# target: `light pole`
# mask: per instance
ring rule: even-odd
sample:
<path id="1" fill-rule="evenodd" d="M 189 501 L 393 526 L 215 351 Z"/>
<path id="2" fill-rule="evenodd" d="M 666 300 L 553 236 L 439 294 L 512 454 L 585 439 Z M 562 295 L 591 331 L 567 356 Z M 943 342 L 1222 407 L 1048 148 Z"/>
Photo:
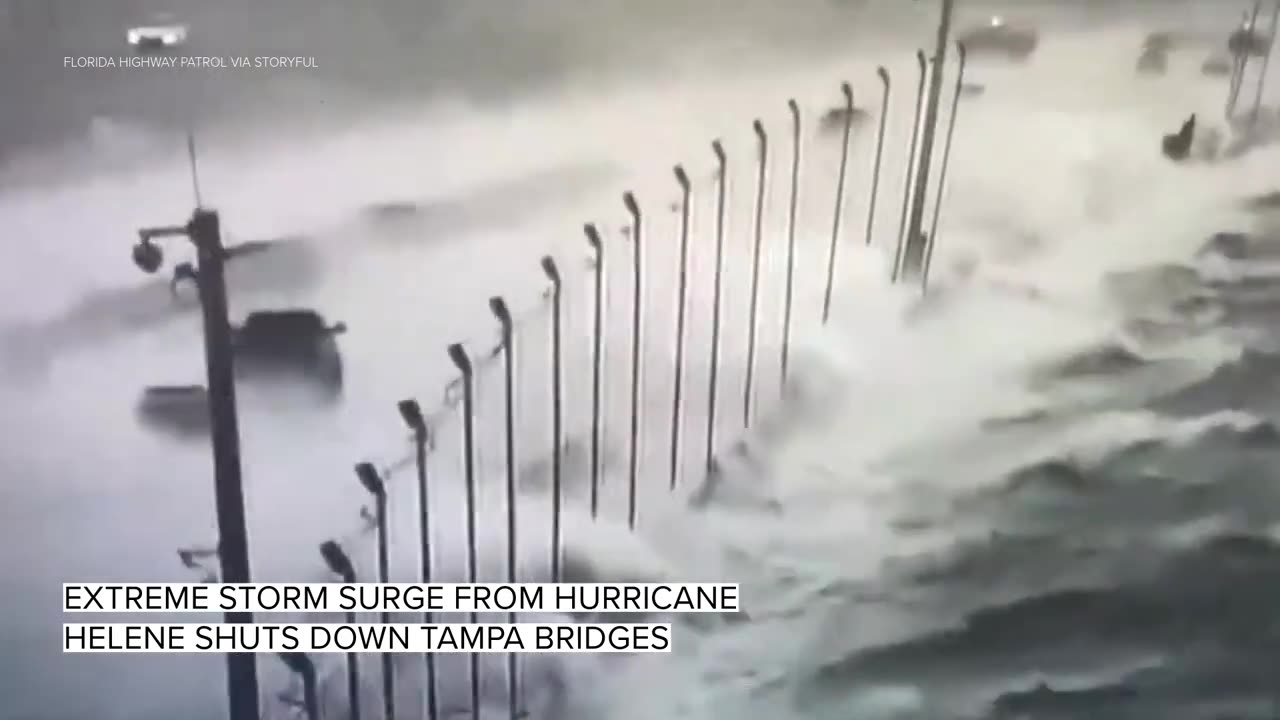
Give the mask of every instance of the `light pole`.
<path id="1" fill-rule="evenodd" d="M 220 235 L 217 213 L 197 207 L 187 225 L 139 229 L 139 243 L 133 247 L 133 261 L 144 272 L 155 273 L 163 262 L 163 253 L 152 240 L 178 236 L 187 237 L 197 250 L 196 282 L 203 318 L 203 330 L 207 377 L 207 392 L 213 451 L 216 509 L 219 536 L 218 545 L 222 583 L 251 583 L 241 470 L 238 427 L 233 370 L 233 351 L 224 271 L 226 254 Z M 253 653 L 227 653 L 230 720 L 259 720 L 256 660 Z M 226 612 L 223 620 L 228 623 L 253 623 L 253 614 L 248 612 Z M 179 271 L 189 277 L 191 270 L 188 264 Z"/>
<path id="2" fill-rule="evenodd" d="M 903 265 L 904 275 L 918 276 L 922 271 L 926 247 L 928 242 L 922 231 L 924 215 L 938 114 L 945 59 L 948 47 L 954 4 L 954 0 L 942 0 L 942 4 L 926 104 L 915 185 L 913 189 Z"/>

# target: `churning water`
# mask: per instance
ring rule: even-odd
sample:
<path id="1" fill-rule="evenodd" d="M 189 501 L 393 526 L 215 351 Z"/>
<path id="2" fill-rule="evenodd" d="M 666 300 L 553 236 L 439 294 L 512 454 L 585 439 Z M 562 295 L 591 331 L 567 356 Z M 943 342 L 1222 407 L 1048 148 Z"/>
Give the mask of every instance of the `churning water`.
<path id="1" fill-rule="evenodd" d="M 651 216 L 646 322 L 656 336 L 645 364 L 668 363 L 674 247 L 670 163 L 684 162 L 695 182 L 694 274 L 705 279 L 713 218 L 711 137 L 722 137 L 731 155 L 730 291 L 743 298 L 755 159 L 750 120 L 761 117 L 773 138 L 767 243 L 778 247 L 785 221 L 788 97 L 806 109 L 794 398 L 760 403 L 761 428 L 715 484 L 666 494 L 669 377 L 646 376 L 644 480 L 638 532 L 626 532 L 617 473 L 607 482 L 605 522 L 584 522 L 579 481 L 566 538 L 588 577 L 722 579 L 742 582 L 747 613 L 731 622 L 677 622 L 676 653 L 650 660 L 531 662 L 530 687 L 548 689 L 547 717 L 967 718 L 990 717 L 1274 718 L 1279 704 L 1280 626 L 1277 345 L 1274 225 L 1245 199 L 1274 189 L 1277 154 L 1265 145 L 1229 162 L 1171 165 L 1158 152 L 1159 139 L 1195 111 L 1205 128 L 1219 123 L 1226 82 L 1198 72 L 1209 46 L 1174 52 L 1167 76 L 1136 76 L 1133 65 L 1145 33 L 1175 25 L 1224 32 L 1242 8 L 1020 3 L 1012 12 L 1041 25 L 1041 47 L 1025 66 L 973 60 L 968 76 L 987 90 L 962 102 L 930 292 L 888 284 L 919 45 L 926 45 L 936 10 L 931 3 L 569 2 L 502 8 L 482 3 L 255 4 L 253 8 L 172 7 L 193 21 L 193 54 L 314 55 L 318 69 L 244 75 L 63 69 L 62 55 L 111 54 L 142 4 L 5 1 L 0 197 L 5 375 L 0 401 L 5 611 L 0 621 L 2 711 L 12 718 L 221 717 L 221 658 L 60 655 L 59 582 L 191 580 L 173 550 L 214 537 L 208 451 L 139 429 L 131 413 L 142 386 L 200 381 L 197 316 L 173 310 L 165 287 L 140 279 L 127 254 L 138 226 L 179 222 L 192 206 L 181 128 L 200 117 L 202 193 L 234 241 L 287 238 L 276 262 L 233 270 L 232 311 L 305 304 L 348 324 L 344 404 L 326 413 L 297 412 L 285 398 L 245 393 L 242 426 L 255 579 L 319 579 L 317 543 L 352 533 L 361 496 L 350 465 L 403 454 L 394 402 L 413 394 L 430 410 L 450 374 L 444 344 L 493 335 L 484 299 L 500 291 L 522 313 L 538 304 L 540 255 L 555 253 L 576 299 L 586 293 L 581 221 L 596 221 L 625 262 L 620 191 L 633 188 Z M 895 79 L 883 184 L 872 245 L 862 247 L 874 130 L 857 133 L 832 322 L 816 327 L 837 147 L 814 126 L 848 78 L 862 107 L 878 107 L 877 64 Z M 688 419 L 704 416 L 708 283 L 692 288 Z M 726 349 L 725 432 L 740 425 L 740 351 Z M 610 439 L 625 433 L 625 375 L 609 376 Z M 776 333 L 763 340 L 760 395 L 777 397 Z M 402 577 L 414 577 L 413 531 L 402 530 L 393 555 Z M 457 508 L 456 469 L 445 465 L 438 507 Z M 742 309 L 729 307 L 725 348 L 742 348 Z M 693 486 L 702 448 L 690 440 L 683 477 Z M 499 520 L 483 531 L 497 559 L 504 542 Z M 460 561 L 445 542 L 440 572 L 457 575 Z M 388 203 L 414 203 L 414 213 L 367 212 Z M 963 2 L 962 26 L 989 11 Z M 575 373 L 568 394 L 580 405 L 586 386 Z M 536 558 L 524 558 L 525 577 L 545 573 Z M 546 509 L 536 486 L 526 492 L 535 513 Z M 619 325 L 626 316 L 626 287 L 615 297 Z M 782 257 L 769 250 L 770 282 Z"/>

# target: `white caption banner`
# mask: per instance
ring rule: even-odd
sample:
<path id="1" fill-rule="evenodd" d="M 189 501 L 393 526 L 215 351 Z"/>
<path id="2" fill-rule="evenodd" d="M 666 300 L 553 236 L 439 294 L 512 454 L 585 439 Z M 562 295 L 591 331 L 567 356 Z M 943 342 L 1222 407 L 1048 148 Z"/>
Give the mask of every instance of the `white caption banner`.
<path id="1" fill-rule="evenodd" d="M 394 653 L 529 653 L 552 652 L 659 653 L 671 651 L 671 625 L 667 623 L 603 624 L 558 623 L 470 624 L 383 624 L 379 623 L 323 624 L 251 624 L 69 623 L 63 625 L 63 651 L 71 653 L 210 653 L 243 652 L 267 653 L 286 652 L 321 653 L 341 652 Z"/>
<path id="2" fill-rule="evenodd" d="M 529 583 L 429 584 L 407 583 L 263 583 L 228 584 L 188 583 L 63 583 L 63 612 L 156 612 L 175 613 L 198 612 L 332 612 L 385 612 L 646 613 L 662 612 L 679 613 L 736 612 L 740 609 L 738 583 L 693 583 L 681 584 Z"/>

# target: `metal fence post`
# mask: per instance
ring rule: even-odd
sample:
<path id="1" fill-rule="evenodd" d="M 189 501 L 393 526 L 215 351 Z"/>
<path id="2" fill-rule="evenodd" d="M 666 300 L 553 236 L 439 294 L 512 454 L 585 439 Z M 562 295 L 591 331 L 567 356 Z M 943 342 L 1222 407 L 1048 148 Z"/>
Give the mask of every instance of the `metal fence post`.
<path id="1" fill-rule="evenodd" d="M 787 238 L 786 275 L 783 322 L 783 334 L 780 365 L 782 389 L 786 388 L 789 366 L 791 331 L 794 291 L 795 249 L 798 217 L 799 183 L 801 160 L 801 113 L 797 102 L 793 99 L 789 99 L 787 104 L 792 118 L 792 164 L 791 168 Z"/>
<path id="2" fill-rule="evenodd" d="M 908 215 L 911 201 L 915 169 L 916 151 L 921 129 L 920 124 L 924 106 L 927 64 L 923 50 L 918 50 L 916 55 L 919 69 L 919 76 L 915 112 L 912 128 L 912 136 L 907 159 L 907 169 L 894 263 L 891 278 L 891 282 L 896 282 L 901 273 L 904 255 Z"/>
<path id="3" fill-rule="evenodd" d="M 464 470 L 466 494 L 467 532 L 467 560 L 468 582 L 473 584 L 477 582 L 476 490 L 475 440 L 474 419 L 474 374 L 473 363 L 461 343 L 453 343 L 448 348 L 449 356 L 463 376 L 463 398 L 462 403 L 463 423 Z M 478 657 L 477 653 L 469 653 L 472 717 L 479 718 L 480 706 L 480 679 Z M 470 623 L 478 623 L 478 614 L 473 611 L 470 615 Z"/>
<path id="4" fill-rule="evenodd" d="M 398 402 L 398 409 L 403 420 L 413 433 L 415 450 L 415 464 L 417 473 L 419 501 L 421 583 L 430 584 L 433 578 L 431 539 L 431 524 L 427 462 L 427 447 L 430 441 L 428 428 L 419 404 L 413 398 Z M 438 720 L 438 703 L 434 654 L 429 652 L 425 655 L 428 711 L 427 720 Z M 433 613 L 427 610 L 422 621 L 426 624 L 433 623 Z"/>
<path id="5" fill-rule="evenodd" d="M 378 564 L 379 582 L 389 583 L 389 558 L 387 516 L 387 498 L 385 485 L 375 467 L 371 463 L 365 462 L 356 465 L 356 473 L 363 487 L 374 496 L 378 539 Z M 384 720 L 395 720 L 394 670 L 392 654 L 382 653 Z M 381 614 L 381 623 L 390 624 L 390 613 L 384 610 Z"/>
<path id="6" fill-rule="evenodd" d="M 541 261 L 541 267 L 552 284 L 552 327 L 551 331 L 552 361 L 552 531 L 551 574 L 553 582 L 560 582 L 561 548 L 562 459 L 563 453 L 562 322 L 562 283 L 558 268 L 552 256 L 544 256 Z"/>
<path id="7" fill-rule="evenodd" d="M 760 269 L 763 240 L 763 225 L 768 154 L 768 136 L 761 121 L 757 118 L 753 123 L 753 130 L 757 138 L 759 155 L 759 165 L 755 209 L 752 270 L 748 319 L 749 325 L 744 390 L 743 417 L 744 429 L 750 429 L 758 326 Z"/>
<path id="8" fill-rule="evenodd" d="M 345 583 L 357 583 L 357 578 L 353 564 L 337 542 L 331 540 L 320 544 L 320 554 L 332 573 L 339 575 Z M 347 655 L 347 669 L 349 716 L 351 720 L 361 720 L 361 706 L 359 672 L 358 654 L 350 651 Z M 357 621 L 354 610 L 346 613 L 346 623 L 353 624 Z"/>
<path id="9" fill-rule="evenodd" d="M 890 78 L 886 68 L 880 65 L 877 69 L 877 74 L 883 86 L 880 117 L 878 128 L 876 152 L 873 167 L 873 179 L 868 211 L 865 245 L 870 246 L 873 238 L 874 222 L 881 169 L 882 159 L 890 96 Z"/>
<path id="10" fill-rule="evenodd" d="M 923 219 L 928 190 L 943 75 L 946 57 L 949 47 L 949 36 L 954 4 L 954 0 L 943 0 L 936 41 L 923 126 L 918 167 L 905 243 L 903 272 L 915 274 L 922 270 L 925 240 L 922 235 Z"/>
<path id="11" fill-rule="evenodd" d="M 626 192 L 623 196 L 623 202 L 632 219 L 633 273 L 632 328 L 631 352 L 632 356 L 630 440 L 628 483 L 628 527 L 634 529 L 636 521 L 640 423 L 640 389 L 642 374 L 642 336 L 643 265 L 642 216 L 633 192 Z"/>
<path id="12" fill-rule="evenodd" d="M 715 267 L 713 273 L 714 284 L 712 309 L 711 354 L 709 369 L 709 395 L 706 426 L 705 471 L 709 477 L 714 467 L 715 431 L 717 404 L 720 343 L 719 339 L 721 323 L 721 299 L 722 295 L 727 175 L 727 157 L 719 139 L 712 141 L 712 149 L 717 159 L 718 167 L 717 213 L 715 238 Z"/>
<path id="13" fill-rule="evenodd" d="M 603 342 L 604 269 L 605 257 L 600 235 L 594 224 L 585 224 L 584 229 L 587 241 L 594 253 L 594 261 L 592 353 L 591 457 L 590 510 L 593 519 L 597 516 L 602 467 L 601 463 L 602 383 Z"/>
<path id="14" fill-rule="evenodd" d="M 688 285 L 688 276 L 691 184 L 687 174 L 681 165 L 675 165 L 673 172 L 681 190 L 681 222 L 680 229 L 676 332 L 671 429 L 670 468 L 669 488 L 673 490 L 677 484 L 679 472 L 680 439 L 682 427 L 682 398 L 685 358 L 686 312 Z"/>
<path id="15" fill-rule="evenodd" d="M 504 410 L 506 465 L 507 547 L 507 559 L 508 583 L 517 582 L 517 525 L 516 508 L 517 460 L 515 442 L 515 369 L 513 320 L 509 308 L 503 298 L 496 296 L 489 299 L 490 309 L 500 324 L 502 350 L 504 370 Z M 519 714 L 518 701 L 517 654 L 507 653 L 509 715 L 511 720 L 516 720 Z M 509 613 L 508 622 L 514 624 L 516 620 L 515 613 Z"/>
<path id="16" fill-rule="evenodd" d="M 295 652 L 279 652 L 278 656 L 289 668 L 302 679 L 304 691 L 304 710 L 308 720 L 320 720 L 316 673 L 314 664 L 305 653 Z"/>
<path id="17" fill-rule="evenodd" d="M 844 203 L 846 177 L 854 110 L 854 102 L 852 89 L 848 81 L 841 84 L 841 90 L 845 100 L 845 124 L 843 134 L 841 158 L 836 190 L 835 206 L 828 258 L 822 316 L 824 325 L 829 319 L 834 285 L 834 277 L 838 244 Z"/>

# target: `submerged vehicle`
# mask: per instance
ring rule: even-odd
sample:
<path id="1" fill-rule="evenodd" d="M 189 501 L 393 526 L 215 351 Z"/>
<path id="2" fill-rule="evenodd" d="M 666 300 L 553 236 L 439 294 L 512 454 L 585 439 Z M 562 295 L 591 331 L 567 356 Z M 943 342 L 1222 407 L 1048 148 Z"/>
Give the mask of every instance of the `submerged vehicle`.
<path id="1" fill-rule="evenodd" d="M 1271 45 L 1271 38 L 1263 32 L 1255 28 L 1247 15 L 1237 29 L 1231 33 L 1228 39 L 1227 46 L 1228 51 L 1234 56 L 1247 56 L 1264 57 L 1268 55 Z"/>
<path id="2" fill-rule="evenodd" d="M 203 385 L 166 386 L 148 386 L 144 391 L 136 410 L 139 421 L 145 426 L 182 436 L 200 436 L 206 434 L 209 428 L 209 415 L 207 393 Z"/>
<path id="3" fill-rule="evenodd" d="M 174 22 L 172 17 L 167 15 L 158 15 L 150 23 L 130 28 L 126 34 L 128 44 L 138 52 L 144 52 L 155 51 L 180 46 L 186 42 L 188 30 L 186 25 Z"/>
<path id="4" fill-rule="evenodd" d="M 970 54 L 1002 55 L 1017 60 L 1025 60 L 1038 47 L 1038 32 L 1031 28 L 1012 27 L 1002 16 L 992 16 L 986 25 L 971 29 L 961 34 L 958 39 Z"/>
<path id="5" fill-rule="evenodd" d="M 301 378 L 319 386 L 330 395 L 340 394 L 343 382 L 342 360 L 335 338 L 346 330 L 344 322 L 328 326 L 318 313 L 308 308 L 276 311 L 260 311 L 249 314 L 243 325 L 233 328 L 233 344 L 236 357 L 236 373 L 242 379 L 256 379 L 283 375 Z"/>
<path id="6" fill-rule="evenodd" d="M 1203 75 L 1215 77 L 1227 76 L 1231 74 L 1233 68 L 1231 59 L 1225 55 L 1217 54 L 1213 54 L 1206 58 L 1201 65 L 1200 71 Z"/>
<path id="7" fill-rule="evenodd" d="M 846 122 L 850 122 L 853 129 L 857 129 L 871 119 L 871 112 L 855 106 L 850 116 L 850 111 L 844 107 L 832 108 L 822 115 L 820 122 L 821 129 L 825 132 L 843 131 Z"/>
<path id="8" fill-rule="evenodd" d="M 257 385 L 253 396 L 277 386 L 288 385 L 290 380 L 301 380 L 309 397 L 301 406 L 314 408 L 314 400 L 318 399 L 324 408 L 340 397 L 343 383 L 342 362 L 334 336 L 345 331 L 345 323 L 327 325 L 317 313 L 309 309 L 251 312 L 242 326 L 232 328 L 232 346 L 237 384 Z M 206 436 L 210 429 L 208 395 L 205 385 L 158 385 L 145 388 L 137 408 L 137 418 L 148 428 L 185 438 Z"/>
<path id="9" fill-rule="evenodd" d="M 1168 63 L 1168 56 L 1166 51 L 1153 48 L 1148 48 L 1139 56 L 1136 69 L 1140 74 L 1157 75 L 1162 75 L 1167 71 Z"/>
<path id="10" fill-rule="evenodd" d="M 1147 35 L 1142 46 L 1142 50 L 1137 62 L 1137 71 L 1141 74 L 1154 74 L 1163 75 L 1167 70 L 1169 53 L 1176 47 L 1175 36 L 1170 32 L 1154 32 Z"/>

